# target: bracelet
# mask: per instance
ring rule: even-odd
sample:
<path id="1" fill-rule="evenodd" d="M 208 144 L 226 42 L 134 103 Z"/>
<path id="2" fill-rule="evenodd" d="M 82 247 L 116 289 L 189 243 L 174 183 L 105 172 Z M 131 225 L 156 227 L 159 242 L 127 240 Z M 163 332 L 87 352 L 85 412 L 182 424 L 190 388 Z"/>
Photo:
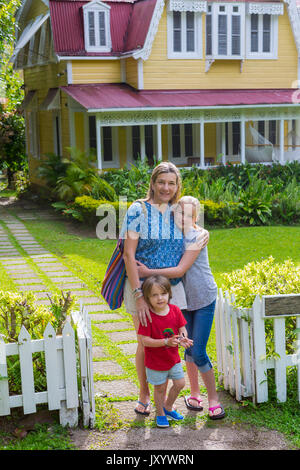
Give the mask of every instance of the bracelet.
<path id="1" fill-rule="evenodd" d="M 166 347 L 168 344 L 168 338 L 164 338 L 164 343 Z"/>
<path id="2" fill-rule="evenodd" d="M 134 295 L 139 292 L 143 292 L 142 291 L 141 287 L 139 287 L 132 290 L 133 295 Z"/>
<path id="3" fill-rule="evenodd" d="M 143 297 L 143 293 L 142 292 L 138 295 L 137 293 L 134 297 L 135 301 L 136 300 L 142 297 Z"/>

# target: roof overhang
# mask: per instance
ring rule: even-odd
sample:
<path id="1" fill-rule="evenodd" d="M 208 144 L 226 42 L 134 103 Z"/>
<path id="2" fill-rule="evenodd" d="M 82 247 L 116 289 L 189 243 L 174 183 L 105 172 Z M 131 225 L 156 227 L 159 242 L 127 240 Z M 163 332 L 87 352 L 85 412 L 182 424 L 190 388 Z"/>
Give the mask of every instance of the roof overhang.
<path id="1" fill-rule="evenodd" d="M 37 106 L 36 101 L 37 94 L 36 90 L 30 90 L 25 97 L 19 108 L 20 113 L 21 112 L 25 110 L 29 110 L 36 109 Z"/>
<path id="2" fill-rule="evenodd" d="M 10 63 L 14 63 L 20 50 L 26 45 L 39 29 L 45 22 L 48 18 L 49 18 L 50 14 L 49 12 L 44 15 L 40 15 L 32 20 L 25 28 L 22 33 L 14 49 L 14 51 L 10 59 Z"/>

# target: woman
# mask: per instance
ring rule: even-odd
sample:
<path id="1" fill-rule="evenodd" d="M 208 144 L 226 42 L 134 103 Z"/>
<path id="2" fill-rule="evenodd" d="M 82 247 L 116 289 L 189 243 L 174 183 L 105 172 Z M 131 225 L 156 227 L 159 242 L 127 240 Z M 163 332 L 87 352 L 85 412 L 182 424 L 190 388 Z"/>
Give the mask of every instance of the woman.
<path id="1" fill-rule="evenodd" d="M 215 378 L 212 365 L 206 352 L 206 348 L 212 326 L 217 294 L 217 286 L 212 275 L 208 259 L 207 248 L 199 249 L 196 243 L 199 228 L 196 224 L 200 210 L 200 203 L 196 198 L 189 196 L 183 196 L 175 208 L 175 223 L 183 231 L 185 243 L 185 250 L 195 254 L 189 257 L 197 256 L 194 262 L 188 269 L 183 257 L 178 266 L 164 269 L 150 269 L 139 262 L 139 275 L 146 277 L 159 274 L 170 278 L 183 276 L 187 305 L 187 311 L 183 312 L 187 322 L 188 337 L 193 340 L 194 345 L 185 352 L 186 366 L 191 388 L 191 395 L 185 397 L 185 402 L 188 409 L 198 411 L 202 410 L 198 377 L 198 369 L 200 373 L 207 390 L 209 406 L 209 415 L 212 420 L 224 418 L 225 414 L 223 407 L 219 402 L 216 390 Z"/>
<path id="2" fill-rule="evenodd" d="M 127 312 L 131 314 L 136 332 L 138 331 L 139 323 L 146 325 L 151 319 L 149 308 L 142 294 L 141 281 L 138 273 L 137 260 L 150 268 L 177 267 L 182 257 L 189 268 L 195 259 L 191 251 L 184 253 L 184 242 L 181 230 L 176 226 L 171 208 L 172 204 L 176 203 L 180 195 L 181 189 L 181 180 L 179 171 L 173 163 L 163 162 L 154 168 L 151 177 L 148 193 L 145 200 L 133 203 L 128 210 L 125 217 L 120 235 L 124 239 L 124 260 L 126 268 L 127 277 L 124 288 L 124 301 Z M 150 393 L 146 377 L 144 361 L 144 348 L 139 338 L 136 354 L 136 366 L 140 387 L 139 399 L 135 410 L 137 414 L 150 415 Z M 187 308 L 184 287 L 180 277 L 175 277 L 171 280 L 172 288 L 172 303 L 176 305 L 182 310 Z M 206 237 L 199 240 L 199 246 L 208 241 L 208 234 L 205 230 Z"/>

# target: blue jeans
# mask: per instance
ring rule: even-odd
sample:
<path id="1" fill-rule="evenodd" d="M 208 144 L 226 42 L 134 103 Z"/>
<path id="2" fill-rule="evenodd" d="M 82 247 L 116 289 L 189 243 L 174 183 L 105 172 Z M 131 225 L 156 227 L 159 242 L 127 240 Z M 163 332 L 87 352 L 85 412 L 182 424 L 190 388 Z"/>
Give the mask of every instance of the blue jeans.
<path id="1" fill-rule="evenodd" d="M 209 371 L 213 367 L 206 352 L 206 348 L 213 322 L 216 301 L 213 301 L 211 304 L 198 310 L 192 311 L 183 311 L 184 316 L 187 321 L 186 328 L 188 333 L 188 337 L 194 341 L 193 346 L 185 350 L 185 362 L 194 362 L 202 373 Z"/>

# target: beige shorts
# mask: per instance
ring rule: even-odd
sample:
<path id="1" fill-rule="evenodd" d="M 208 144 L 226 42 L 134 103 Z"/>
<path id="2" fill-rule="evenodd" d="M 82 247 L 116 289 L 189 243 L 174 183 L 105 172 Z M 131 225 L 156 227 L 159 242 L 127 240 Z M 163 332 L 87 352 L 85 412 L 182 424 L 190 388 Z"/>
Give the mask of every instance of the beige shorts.
<path id="1" fill-rule="evenodd" d="M 187 305 L 184 287 L 182 282 L 180 282 L 174 286 L 172 284 L 172 298 L 170 301 L 170 303 L 177 306 L 182 310 L 187 309 Z M 137 313 L 135 300 L 133 296 L 131 287 L 128 278 L 126 278 L 124 288 L 124 301 L 125 307 L 127 312 L 132 315 L 136 315 Z"/>

